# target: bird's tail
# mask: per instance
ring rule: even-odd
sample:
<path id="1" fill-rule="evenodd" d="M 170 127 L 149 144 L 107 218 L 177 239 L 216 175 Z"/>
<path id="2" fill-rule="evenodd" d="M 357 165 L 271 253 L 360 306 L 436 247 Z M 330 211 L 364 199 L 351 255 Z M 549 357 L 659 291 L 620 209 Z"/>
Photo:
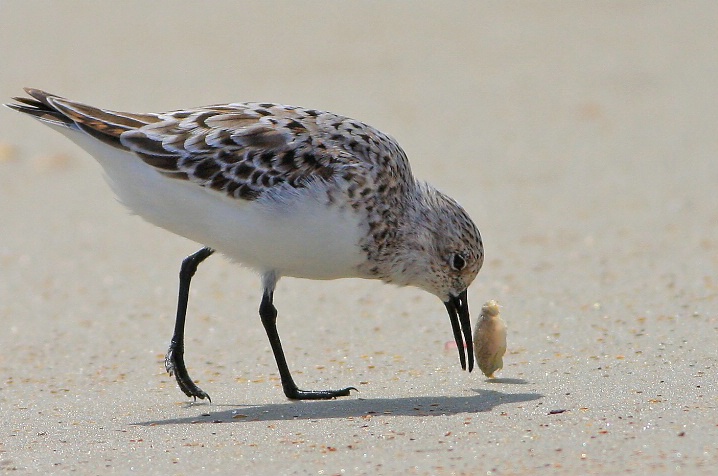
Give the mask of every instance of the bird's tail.
<path id="1" fill-rule="evenodd" d="M 66 99 L 62 97 L 32 88 L 25 88 L 26 93 L 31 97 L 14 97 L 16 103 L 6 104 L 7 107 L 32 116 L 41 121 L 50 125 L 82 131 L 114 147 L 122 148 L 120 141 L 120 135 L 124 132 L 136 129 L 161 120 L 156 114 L 139 114 L 119 112 L 102 109 Z"/>
<path id="2" fill-rule="evenodd" d="M 64 99 L 59 96 L 54 95 L 43 91 L 31 88 L 25 88 L 26 93 L 31 97 L 17 97 L 11 98 L 18 103 L 5 104 L 5 106 L 17 111 L 28 114 L 43 122 L 58 126 L 70 128 L 78 129 L 74 122 L 67 116 L 61 112 L 51 103 L 51 99 Z"/>

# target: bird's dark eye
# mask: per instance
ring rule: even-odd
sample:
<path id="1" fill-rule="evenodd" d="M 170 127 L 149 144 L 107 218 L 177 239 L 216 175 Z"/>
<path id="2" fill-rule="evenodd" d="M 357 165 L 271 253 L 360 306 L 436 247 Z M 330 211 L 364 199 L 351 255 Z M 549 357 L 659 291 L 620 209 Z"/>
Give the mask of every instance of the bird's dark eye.
<path id="1" fill-rule="evenodd" d="M 461 271 L 466 265 L 466 261 L 464 257 L 459 253 L 456 253 L 452 255 L 451 260 L 451 266 L 454 270 Z"/>

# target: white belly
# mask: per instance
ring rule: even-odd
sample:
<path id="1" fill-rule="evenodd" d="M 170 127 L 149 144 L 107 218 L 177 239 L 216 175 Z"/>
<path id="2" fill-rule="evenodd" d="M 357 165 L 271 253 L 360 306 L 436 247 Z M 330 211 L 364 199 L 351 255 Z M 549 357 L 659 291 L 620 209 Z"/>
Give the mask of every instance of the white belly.
<path id="1" fill-rule="evenodd" d="M 231 259 L 264 273 L 273 270 L 277 275 L 321 279 L 330 279 L 358 276 L 357 267 L 366 259 L 358 245 L 362 231 L 358 214 L 349 207 L 344 211 L 326 206 L 320 201 L 323 194 L 321 190 L 307 188 L 299 190 L 286 189 L 278 198 L 264 198 L 254 201 L 232 199 L 187 181 L 165 177 L 130 153 L 115 149 L 88 137 L 68 131 L 66 135 L 94 156 L 104 169 L 107 181 L 122 203 L 135 213 L 151 223 L 221 252 Z"/>

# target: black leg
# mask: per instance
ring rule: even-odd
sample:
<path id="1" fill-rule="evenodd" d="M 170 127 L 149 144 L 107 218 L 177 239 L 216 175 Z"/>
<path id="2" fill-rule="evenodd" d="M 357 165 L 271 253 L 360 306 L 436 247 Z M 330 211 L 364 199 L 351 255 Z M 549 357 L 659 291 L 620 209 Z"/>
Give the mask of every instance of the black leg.
<path id="1" fill-rule="evenodd" d="M 177 312 L 174 333 L 165 360 L 165 366 L 168 373 L 174 376 L 181 390 L 189 397 L 211 400 L 208 394 L 199 388 L 192 380 L 188 374 L 183 358 L 184 352 L 184 331 L 191 278 L 193 277 L 199 264 L 214 253 L 213 249 L 206 247 L 183 259 L 179 276 L 179 288 Z"/>
<path id="2" fill-rule="evenodd" d="M 353 387 L 336 390 L 325 390 L 315 391 L 298 389 L 293 380 L 286 361 L 276 326 L 277 311 L 273 304 L 273 293 L 265 291 L 259 309 L 261 319 L 267 333 L 279 371 L 284 392 L 287 398 L 291 399 L 302 400 L 332 399 L 341 396 L 349 396 L 351 390 L 357 390 Z"/>

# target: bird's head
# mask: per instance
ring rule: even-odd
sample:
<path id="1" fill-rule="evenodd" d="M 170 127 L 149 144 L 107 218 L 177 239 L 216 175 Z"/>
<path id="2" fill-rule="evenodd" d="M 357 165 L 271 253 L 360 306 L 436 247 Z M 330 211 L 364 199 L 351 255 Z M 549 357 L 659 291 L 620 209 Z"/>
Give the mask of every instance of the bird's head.
<path id="1" fill-rule="evenodd" d="M 465 343 L 468 354 L 468 368 L 470 372 L 473 367 L 472 338 L 467 297 L 467 289 L 477 275 L 483 263 L 484 253 L 480 233 L 466 211 L 455 201 L 428 185 L 422 184 L 420 190 L 420 199 L 414 209 L 407 213 L 407 219 L 402 228 L 402 245 L 396 252 L 391 268 L 393 274 L 386 280 L 397 284 L 419 287 L 437 296 L 443 301 L 448 312 L 459 353 L 462 368 L 466 369 Z"/>

